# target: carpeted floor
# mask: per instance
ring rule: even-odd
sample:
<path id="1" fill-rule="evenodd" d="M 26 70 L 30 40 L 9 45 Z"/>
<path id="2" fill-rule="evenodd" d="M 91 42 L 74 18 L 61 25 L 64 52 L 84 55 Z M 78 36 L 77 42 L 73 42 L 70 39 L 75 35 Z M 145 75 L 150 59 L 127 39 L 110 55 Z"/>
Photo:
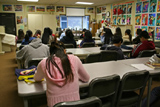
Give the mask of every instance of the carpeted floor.
<path id="1" fill-rule="evenodd" d="M 15 58 L 16 53 L 15 52 L 15 47 L 12 47 L 12 52 L 6 53 L 4 55 L 0 55 L 0 107 L 21 107 L 25 106 L 23 104 L 23 98 L 19 97 L 18 94 L 16 78 L 14 71 L 16 70 L 14 69 L 18 67 L 17 66 Z M 32 106 L 35 107 L 46 107 L 46 99 L 42 98 L 41 99 L 37 99 L 33 101 L 32 102 Z M 155 86 L 160 86 L 160 82 L 158 81 L 153 81 L 152 84 L 152 88 L 157 87 Z M 160 102 L 159 102 L 153 107 L 160 107 Z M 145 97 L 147 93 L 147 87 L 146 89 L 143 97 Z"/>

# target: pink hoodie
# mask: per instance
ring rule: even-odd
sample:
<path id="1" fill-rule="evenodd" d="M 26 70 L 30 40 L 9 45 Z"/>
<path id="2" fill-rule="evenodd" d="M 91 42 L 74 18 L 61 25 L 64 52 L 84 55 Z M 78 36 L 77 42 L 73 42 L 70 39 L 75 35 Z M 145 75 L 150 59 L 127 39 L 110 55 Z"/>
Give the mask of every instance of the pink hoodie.
<path id="1" fill-rule="evenodd" d="M 43 59 L 39 64 L 37 68 L 37 72 L 35 74 L 34 78 L 36 81 L 40 81 L 41 79 L 45 77 L 46 78 L 47 86 L 47 90 L 46 90 L 48 106 L 51 107 L 52 107 L 57 103 L 67 101 L 73 101 L 78 100 L 80 99 L 79 94 L 79 80 L 83 81 L 84 82 L 88 82 L 89 80 L 89 76 L 87 72 L 85 70 L 81 62 L 78 57 L 77 57 L 73 55 L 68 55 L 69 60 L 71 64 L 71 68 L 74 76 L 74 81 L 65 84 L 65 78 L 62 78 L 62 77 L 59 71 L 55 66 L 51 64 L 50 67 L 52 78 L 46 69 L 46 59 Z M 55 56 L 55 61 L 56 63 L 59 67 L 62 72 L 63 70 L 60 58 L 56 57 Z"/>

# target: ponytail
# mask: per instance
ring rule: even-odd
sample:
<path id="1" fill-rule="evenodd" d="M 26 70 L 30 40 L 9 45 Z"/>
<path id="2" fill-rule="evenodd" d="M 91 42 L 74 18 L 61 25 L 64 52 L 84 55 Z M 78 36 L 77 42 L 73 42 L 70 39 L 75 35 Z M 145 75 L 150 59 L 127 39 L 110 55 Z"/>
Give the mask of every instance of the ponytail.
<path id="1" fill-rule="evenodd" d="M 29 29 L 26 33 L 25 37 L 25 41 L 28 42 L 29 42 L 29 39 L 32 35 L 32 31 L 30 30 Z"/>

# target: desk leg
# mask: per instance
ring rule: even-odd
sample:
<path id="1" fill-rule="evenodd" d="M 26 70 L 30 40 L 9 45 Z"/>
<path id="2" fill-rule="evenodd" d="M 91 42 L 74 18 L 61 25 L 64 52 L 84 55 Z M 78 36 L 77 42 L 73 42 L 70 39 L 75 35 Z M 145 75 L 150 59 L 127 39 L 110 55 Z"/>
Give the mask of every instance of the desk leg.
<path id="1" fill-rule="evenodd" d="M 24 107 L 29 107 L 28 104 L 28 100 L 24 98 L 23 97 L 24 103 Z"/>
<path id="2" fill-rule="evenodd" d="M 149 77 L 148 88 L 147 101 L 147 107 L 149 107 L 150 101 L 151 88 L 152 81 L 152 77 L 151 76 Z"/>

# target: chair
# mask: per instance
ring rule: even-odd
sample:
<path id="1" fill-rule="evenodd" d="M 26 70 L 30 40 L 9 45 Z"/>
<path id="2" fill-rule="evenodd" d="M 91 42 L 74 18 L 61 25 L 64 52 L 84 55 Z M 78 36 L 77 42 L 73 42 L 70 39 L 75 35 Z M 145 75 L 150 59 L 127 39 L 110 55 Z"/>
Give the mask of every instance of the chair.
<path id="1" fill-rule="evenodd" d="M 154 42 L 155 46 L 156 47 L 160 48 L 160 42 Z"/>
<path id="2" fill-rule="evenodd" d="M 91 97 L 89 98 L 84 99 L 77 101 L 63 102 L 62 102 L 55 105 L 53 106 L 56 107 L 101 107 L 102 104 L 100 99 L 96 97 Z"/>
<path id="3" fill-rule="evenodd" d="M 123 45 L 130 45 L 133 44 L 129 41 L 125 41 L 124 40 Z"/>
<path id="4" fill-rule="evenodd" d="M 99 97 L 101 99 L 102 103 L 102 107 L 115 107 L 115 103 L 118 90 L 120 80 L 120 76 L 115 74 L 115 75 L 108 76 L 104 77 L 99 77 L 92 80 L 89 85 L 89 97 L 94 96 Z"/>
<path id="5" fill-rule="evenodd" d="M 117 103 L 116 107 L 129 107 L 133 106 L 140 107 L 140 105 L 144 91 L 147 81 L 149 77 L 149 72 L 144 70 L 144 71 L 129 72 L 125 74 L 124 75 L 122 78 L 119 90 L 118 96 Z M 139 94 L 138 94 L 134 91 L 139 91 Z"/>
<path id="6" fill-rule="evenodd" d="M 85 42 L 84 44 L 83 42 L 82 48 L 93 47 L 95 47 L 95 43 L 93 42 Z"/>
<path id="7" fill-rule="evenodd" d="M 43 61 L 43 58 L 32 58 L 28 63 L 28 67 L 32 66 L 33 65 L 37 66 L 42 59 Z"/>
<path id="8" fill-rule="evenodd" d="M 144 50 L 140 52 L 139 53 L 138 57 L 150 57 L 155 54 L 156 54 L 156 50 Z"/>
<path id="9" fill-rule="evenodd" d="M 74 45 L 72 44 L 64 44 L 65 48 L 74 48 Z"/>
<path id="10" fill-rule="evenodd" d="M 108 61 L 114 61 L 112 60 L 116 61 L 118 58 L 118 53 L 115 51 L 105 50 L 107 51 L 101 51 L 101 56 L 100 60 L 101 62 Z"/>
<path id="11" fill-rule="evenodd" d="M 89 63 L 98 62 L 100 61 L 101 54 L 99 53 L 97 54 L 89 54 L 86 59 L 85 63 Z"/>

